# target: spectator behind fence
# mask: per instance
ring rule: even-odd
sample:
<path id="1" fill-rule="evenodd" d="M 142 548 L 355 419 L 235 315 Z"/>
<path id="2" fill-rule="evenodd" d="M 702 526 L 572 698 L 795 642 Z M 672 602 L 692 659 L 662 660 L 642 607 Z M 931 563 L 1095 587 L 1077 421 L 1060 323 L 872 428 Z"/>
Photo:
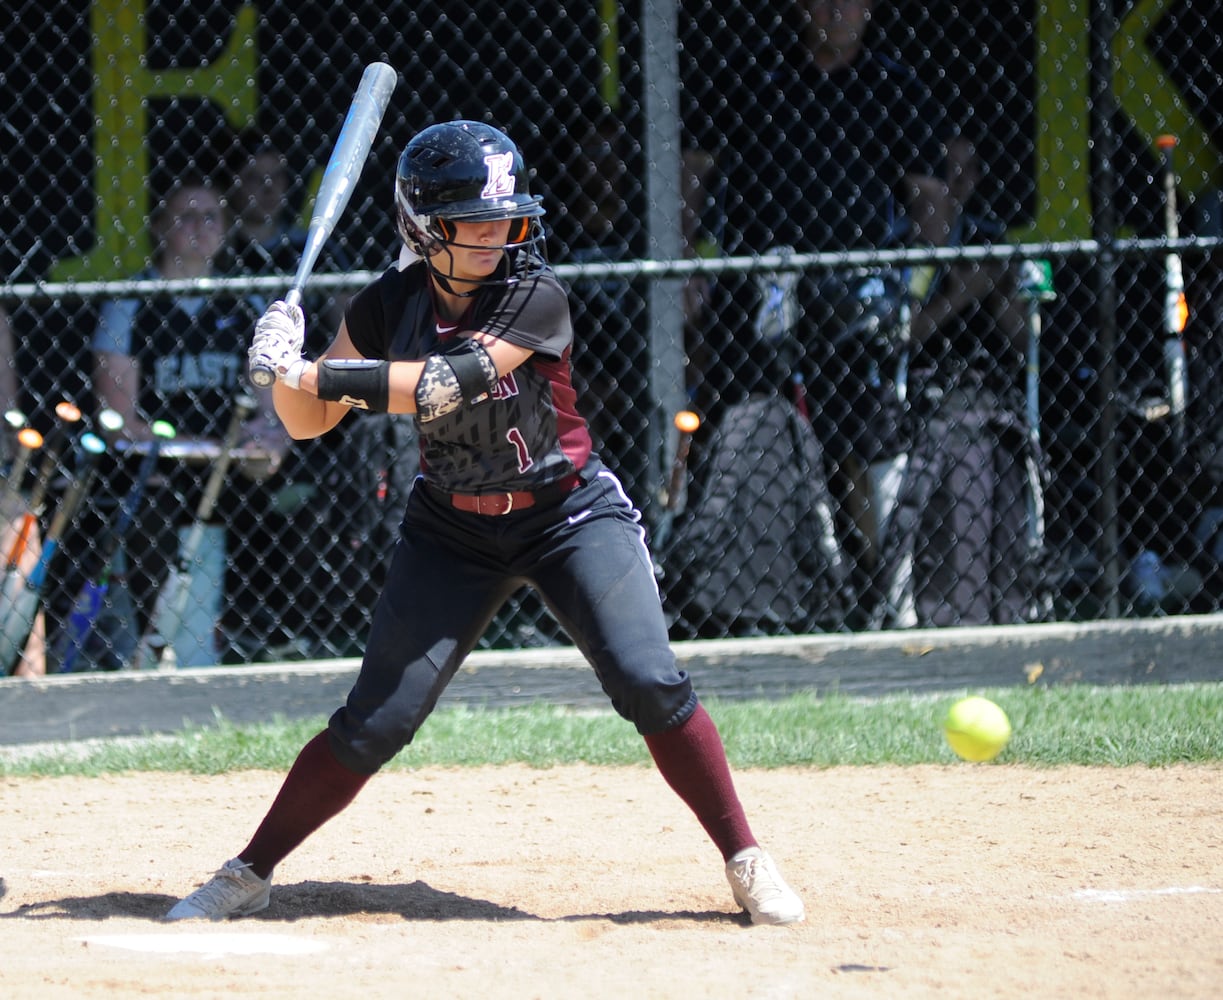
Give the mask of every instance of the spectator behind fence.
<path id="1" fill-rule="evenodd" d="M 233 181 L 228 197 L 229 206 L 235 217 L 217 265 L 222 272 L 240 275 L 292 275 L 296 270 L 308 233 L 298 221 L 299 207 L 303 199 L 297 194 L 303 180 L 295 176 L 285 154 L 268 136 L 259 131 L 247 130 L 238 134 L 230 170 Z M 306 304 L 309 312 L 330 324 L 341 322 L 348 295 L 341 291 L 320 289 L 316 279 L 306 288 Z M 334 236 L 324 246 L 314 270 L 316 274 L 343 272 L 351 268 L 351 262 Z M 279 293 L 251 292 L 252 302 L 262 311 Z"/>
<path id="2" fill-rule="evenodd" d="M 911 453 L 902 462 L 898 501 L 882 535 L 880 582 L 883 599 L 874 611 L 876 624 L 911 627 L 1016 623 L 1046 619 L 1052 611 L 1051 576 L 1043 529 L 1044 459 L 1031 427 L 1023 380 L 1030 325 L 1016 262 L 986 258 L 916 266 L 911 279 L 913 360 L 909 381 Z M 1006 235 L 1000 222 L 979 210 L 978 187 L 981 167 L 974 138 L 962 132 L 947 140 L 945 172 L 941 177 L 915 179 L 910 205 L 910 239 L 916 246 L 949 247 L 1001 243 Z"/>
<path id="3" fill-rule="evenodd" d="M 806 0 L 793 6 L 769 37 L 741 29 L 725 36 L 724 70 L 709 75 L 708 61 L 688 68 L 694 80 L 686 89 L 701 105 L 687 107 L 688 125 L 696 144 L 715 153 L 728 176 L 726 250 L 733 255 L 880 249 L 903 245 L 905 196 L 915 178 L 934 176 L 941 153 L 936 133 L 940 117 L 928 91 L 912 70 L 885 51 L 880 33 L 871 29 L 875 0 Z M 725 281 L 731 297 L 718 308 L 724 326 L 708 334 L 721 340 L 706 355 L 718 359 L 705 373 L 704 397 L 716 402 L 778 382 L 792 385 L 796 399 L 806 390 L 811 414 L 830 466 L 831 479 L 859 567 L 859 584 L 865 584 L 875 560 L 881 522 L 899 479 L 897 466 L 908 445 L 902 434 L 903 326 L 889 294 L 899 279 L 887 268 L 761 273 L 743 282 Z"/>
<path id="4" fill-rule="evenodd" d="M 371 607 L 389 556 L 418 449 L 410 416 L 363 414 L 316 439 L 291 442 L 280 470 L 235 517 L 233 528 L 247 540 L 251 559 L 241 561 L 231 581 L 235 601 L 225 624 L 233 645 L 230 656 L 247 661 L 351 654 Z M 224 273 L 239 276 L 284 276 L 285 288 L 296 269 L 307 234 L 299 223 L 295 176 L 284 153 L 264 132 L 248 130 L 238 134 L 230 170 L 234 182 L 228 198 L 236 217 L 218 265 Z M 306 288 L 303 309 L 319 319 L 307 348 L 319 354 L 326 346 L 328 330 L 338 328 L 349 293 L 323 287 L 313 278 Z M 314 275 L 343 273 L 352 265 L 334 236 L 323 247 Z M 248 299 L 259 313 L 284 290 L 248 292 Z M 273 552 L 289 557 L 282 565 Z"/>
<path id="5" fill-rule="evenodd" d="M 131 535 L 111 587 L 116 613 L 102 633 L 108 641 L 104 662 L 90 664 L 112 669 L 125 664 L 141 632 L 148 627 L 157 592 L 189 529 L 211 466 L 230 421 L 236 394 L 251 391 L 245 382 L 245 345 L 258 313 L 244 299 L 223 294 L 156 293 L 104 302 L 94 338 L 94 385 L 99 404 L 117 410 L 125 418 L 124 439 L 147 445 L 154 420 L 166 420 L 176 429 L 175 456 L 164 459 L 139 515 L 141 528 Z M 278 467 L 288 441 L 264 392 L 239 444 L 253 456 L 236 462 L 195 565 L 188 614 L 177 636 L 166 637 L 181 667 L 219 663 L 223 644 L 217 632 L 224 602 L 226 563 L 244 543 L 238 535 L 226 539 L 225 521 L 260 489 L 259 479 Z M 156 203 L 150 215 L 153 264 L 135 277 L 146 279 L 190 279 L 216 276 L 215 262 L 226 233 L 226 210 L 220 194 L 208 177 L 187 175 L 179 179 Z M 114 498 L 122 497 L 138 462 L 134 457 L 121 461 L 108 485 Z"/>
<path id="6" fill-rule="evenodd" d="M 574 324 L 574 378 L 597 449 L 639 506 L 649 507 L 646 495 L 650 409 L 648 321 L 644 286 L 620 275 L 575 279 L 570 285 Z M 580 265 L 625 261 L 633 257 L 629 185 L 632 179 L 623 148 L 629 141 L 619 122 L 608 117 L 584 132 L 573 168 L 576 192 L 570 201 L 574 224 L 563 259 Z"/>
<path id="7" fill-rule="evenodd" d="M 643 495 L 648 483 L 651 404 L 648 284 L 619 275 L 575 279 L 570 285 L 575 333 L 573 360 L 575 380 L 597 450 L 622 481 L 630 497 L 642 508 L 649 508 L 655 499 Z M 572 223 L 572 233 L 565 233 L 565 263 L 589 264 L 629 261 L 643 252 L 633 244 L 643 232 L 639 223 L 641 182 L 634 172 L 634 150 L 624 125 L 603 108 L 598 120 L 582 133 L 577 155 L 569 165 L 576 190 L 565 218 Z M 709 155 L 700 151 L 686 151 L 681 161 L 683 255 L 692 257 L 703 251 L 702 217 L 712 169 Z M 686 280 L 676 308 L 683 311 L 686 338 L 703 323 L 708 278 L 698 275 Z"/>
<path id="8" fill-rule="evenodd" d="M 0 597 L 0 607 L 8 607 L 24 583 L 21 577 L 8 575 L 7 568 L 14 555 L 16 567 L 24 574 L 29 574 L 37 562 L 41 549 L 37 529 L 21 543 L 22 524 L 27 507 L 23 499 L 22 482 L 10 482 L 9 477 L 14 470 L 13 462 L 20 446 L 12 432 L 25 423 L 25 416 L 20 407 L 20 385 L 17 364 L 16 343 L 8 311 L 0 304 L 0 415 L 21 414 L 18 423 L 11 426 L 7 420 L 0 428 L 0 464 L 5 468 L 5 486 L 0 495 L 0 540 L 0 571 L 4 572 L 4 592 Z M 0 676 L 9 671 L 16 676 L 35 677 L 46 673 L 45 641 L 46 633 L 45 614 L 40 611 L 21 654 L 11 668 L 8 664 L 0 665 Z"/>
<path id="9" fill-rule="evenodd" d="M 1223 294 L 1223 257 L 1214 253 L 1184 260 L 1188 312 L 1183 337 L 1187 349 L 1190 428 L 1183 449 L 1178 443 L 1171 414 L 1139 421 L 1132 414 L 1127 422 L 1130 426 L 1121 472 L 1136 494 L 1122 512 L 1124 529 L 1119 542 L 1125 561 L 1121 582 L 1129 614 L 1148 615 L 1217 612 L 1223 599 Z M 1196 236 L 1208 239 L 1223 237 L 1223 191 L 1206 189 L 1189 201 L 1181 191 L 1182 236 L 1190 226 Z M 1136 409 L 1149 406 L 1158 413 L 1167 388 L 1138 401 Z"/>
<path id="10" fill-rule="evenodd" d="M 1223 260 L 1217 254 L 1206 257 L 1191 274 L 1188 290 L 1189 317 L 1186 330 L 1191 352 L 1191 396 L 1195 427 L 1193 457 L 1201 466 L 1199 485 L 1201 513 L 1195 524 L 1194 533 L 1214 571 L 1211 584 L 1218 589 L 1215 598 L 1223 594 L 1223 438 L 1223 293 Z M 1223 239 L 1223 188 L 1201 194 L 1194 213 L 1195 230 L 1201 237 Z"/>

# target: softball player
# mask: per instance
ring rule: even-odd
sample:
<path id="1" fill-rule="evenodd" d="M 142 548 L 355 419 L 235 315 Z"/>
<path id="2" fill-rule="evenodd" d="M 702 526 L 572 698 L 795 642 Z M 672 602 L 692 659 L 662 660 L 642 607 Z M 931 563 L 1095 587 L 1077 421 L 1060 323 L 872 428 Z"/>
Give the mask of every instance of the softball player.
<path id="1" fill-rule="evenodd" d="M 522 155 L 506 134 L 481 122 L 457 121 L 428 127 L 408 143 L 399 162 L 396 181 L 397 226 L 408 254 L 353 298 L 335 340 L 317 363 L 303 359 L 304 317 L 298 308 L 274 302 L 257 324 L 249 358 L 276 370 L 275 409 L 293 438 L 313 438 L 332 428 L 351 408 L 416 414 L 420 430 L 422 471 L 407 505 L 401 535 L 373 618 L 361 669 L 345 704 L 302 750 L 254 838 L 209 881 L 169 910 L 168 920 L 249 915 L 269 906 L 272 869 L 304 839 L 347 806 L 372 775 L 411 740 L 504 601 L 524 583 L 534 587 L 593 667 L 615 710 L 637 727 L 663 777 L 692 810 L 722 855 L 735 898 L 757 924 L 804 920 L 803 905 L 754 838 L 738 798 L 718 731 L 673 657 L 640 521 L 619 482 L 596 457 L 570 381 L 572 334 L 567 296 L 544 259 L 541 198 L 529 194 Z"/>

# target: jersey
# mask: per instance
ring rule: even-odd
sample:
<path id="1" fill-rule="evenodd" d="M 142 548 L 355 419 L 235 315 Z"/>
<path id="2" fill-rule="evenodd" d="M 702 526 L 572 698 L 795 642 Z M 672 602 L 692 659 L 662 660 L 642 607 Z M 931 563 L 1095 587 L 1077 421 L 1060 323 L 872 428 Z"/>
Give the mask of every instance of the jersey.
<path id="1" fill-rule="evenodd" d="M 140 364 L 141 378 L 136 401 L 139 414 L 148 421 L 167 420 L 180 438 L 223 438 L 232 415 L 234 396 L 245 386 L 246 342 L 258 315 L 246 299 L 228 296 L 195 297 L 156 295 L 146 299 L 110 300 L 103 305 L 92 344 L 95 352 L 128 355 Z M 165 460 L 162 465 L 172 470 L 165 484 L 179 499 L 178 517 L 185 520 L 198 502 L 206 472 L 202 466 Z M 244 493 L 226 487 L 213 520 L 224 519 L 232 508 L 241 506 Z M 109 475 L 116 496 L 126 491 L 126 463 L 120 462 Z M 148 270 L 138 277 L 158 277 Z"/>
<path id="2" fill-rule="evenodd" d="M 393 267 L 353 297 L 346 310 L 346 326 L 356 350 L 366 358 L 384 360 L 419 360 L 452 344 L 466 331 L 481 331 L 534 352 L 521 366 L 501 377 L 488 402 L 460 408 L 420 426 L 421 474 L 430 484 L 446 492 L 473 494 L 492 491 L 535 490 L 582 469 L 593 451 L 589 430 L 577 407 L 571 368 L 573 333 L 566 292 L 549 269 L 512 284 L 487 286 L 472 298 L 470 308 L 458 323 L 445 322 L 436 314 L 426 263 L 420 261 L 401 270 Z"/>
<path id="3" fill-rule="evenodd" d="M 137 402 L 140 413 L 147 420 L 167 419 L 181 436 L 222 437 L 228 423 L 234 395 L 243 384 L 246 360 L 246 341 L 258 315 L 249 303 L 240 298 L 155 296 L 148 299 L 123 299 L 104 304 L 93 345 L 96 352 L 129 355 L 140 363 L 142 376 Z M 157 277 L 151 271 L 141 277 Z"/>

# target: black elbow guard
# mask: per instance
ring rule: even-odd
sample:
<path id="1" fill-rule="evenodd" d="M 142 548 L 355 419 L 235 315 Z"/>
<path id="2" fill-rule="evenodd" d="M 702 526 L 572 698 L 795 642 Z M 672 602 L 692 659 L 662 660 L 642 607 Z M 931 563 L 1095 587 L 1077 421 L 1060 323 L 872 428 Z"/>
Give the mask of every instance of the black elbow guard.
<path id="1" fill-rule="evenodd" d="M 498 380 L 495 364 L 485 348 L 472 339 L 464 338 L 460 344 L 443 353 L 429 355 L 416 390 L 417 414 L 420 422 L 428 422 L 453 411 L 464 405 L 475 406 L 490 400 Z"/>

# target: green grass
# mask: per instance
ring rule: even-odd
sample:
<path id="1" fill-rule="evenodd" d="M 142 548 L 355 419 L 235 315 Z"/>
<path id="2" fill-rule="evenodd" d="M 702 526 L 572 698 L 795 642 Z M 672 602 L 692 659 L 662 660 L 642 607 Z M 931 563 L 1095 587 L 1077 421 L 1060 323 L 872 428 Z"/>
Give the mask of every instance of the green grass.
<path id="1" fill-rule="evenodd" d="M 902 765 L 957 762 L 941 735 L 940 720 L 952 702 L 965 693 L 983 694 L 1000 704 L 1011 718 L 1015 736 L 996 762 L 1034 766 L 1082 765 L 1159 767 L 1177 763 L 1217 763 L 1223 760 L 1223 683 L 1170 686 L 1015 688 L 864 699 L 835 695 L 798 695 L 781 700 L 709 702 L 708 707 L 720 727 L 732 763 L 736 768 L 827 767 L 842 765 Z M 462 707 L 439 707 L 410 746 L 388 767 L 469 766 L 521 763 L 540 768 L 572 763 L 637 767 L 649 763 L 643 742 L 629 725 L 609 711 L 572 711 L 545 706 L 484 710 Z M 101 741 L 30 752 L 14 747 L 0 754 L 0 776 L 94 775 L 135 771 L 164 771 L 213 774 L 245 769 L 286 770 L 304 742 L 325 724 L 321 718 L 304 721 L 274 721 L 256 726 L 234 726 L 223 721 L 168 737 Z"/>

